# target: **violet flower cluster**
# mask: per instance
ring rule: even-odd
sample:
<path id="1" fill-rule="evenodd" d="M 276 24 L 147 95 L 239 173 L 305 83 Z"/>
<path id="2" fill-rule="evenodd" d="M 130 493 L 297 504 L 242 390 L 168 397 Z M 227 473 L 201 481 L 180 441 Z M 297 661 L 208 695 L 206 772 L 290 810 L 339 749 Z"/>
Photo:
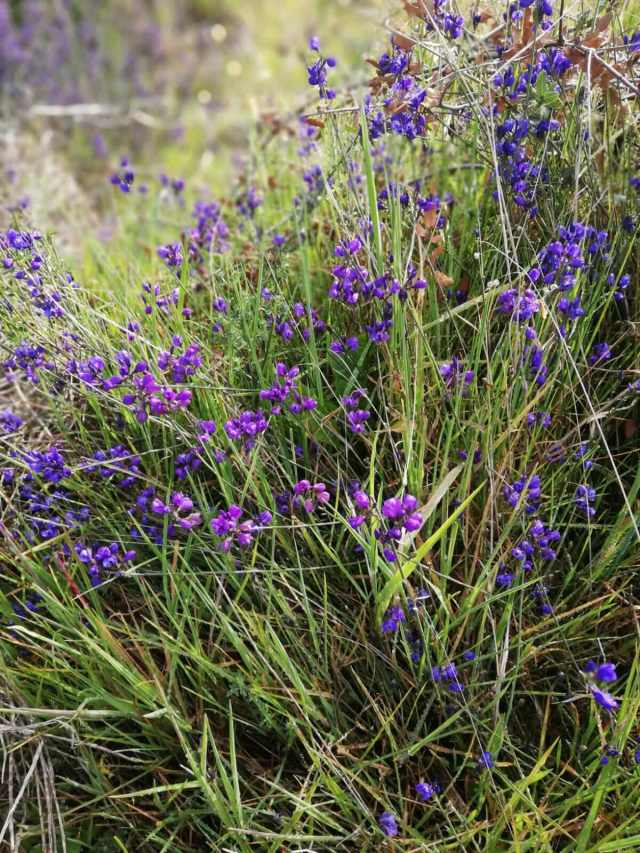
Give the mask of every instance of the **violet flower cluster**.
<path id="1" fill-rule="evenodd" d="M 289 368 L 282 362 L 277 362 L 275 366 L 277 379 L 270 388 L 261 390 L 259 394 L 260 400 L 272 402 L 271 415 L 281 415 L 285 406 L 293 414 L 298 414 L 315 409 L 318 401 L 300 393 L 298 378 L 300 374 L 300 368 L 296 366 Z"/>
<path id="2" fill-rule="evenodd" d="M 604 684 L 612 683 L 618 680 L 616 665 L 610 662 L 606 662 L 598 665 L 593 660 L 589 660 L 586 664 L 583 670 L 590 680 L 588 687 L 596 703 L 605 710 L 613 714 L 619 707 L 619 701 L 611 694 L 600 686 L 597 682 Z"/>
<path id="3" fill-rule="evenodd" d="M 239 505 L 231 504 L 227 510 L 223 510 L 211 520 L 210 525 L 212 531 L 219 540 L 218 546 L 222 552 L 229 552 L 235 546 L 243 549 L 249 547 L 257 536 L 272 519 L 272 514 L 268 511 L 263 511 L 255 518 L 243 518 L 244 511 Z"/>
<path id="4" fill-rule="evenodd" d="M 186 534 L 202 524 L 202 514 L 197 508 L 193 499 L 182 492 L 174 492 L 168 500 L 160 496 L 152 485 L 141 489 L 135 498 L 135 502 L 127 511 L 133 524 L 130 530 L 131 537 L 138 542 L 147 538 L 156 545 L 161 545 L 166 541 L 178 538 L 181 532 Z"/>
<path id="5" fill-rule="evenodd" d="M 118 543 L 114 542 L 107 545 L 97 545 L 89 546 L 79 542 L 74 545 L 77 559 L 86 566 L 92 587 L 97 587 L 109 577 L 114 577 L 121 573 L 128 563 L 132 562 L 136 556 L 136 551 L 132 549 L 124 550 Z"/>
<path id="6" fill-rule="evenodd" d="M 335 90 L 327 86 L 327 82 L 329 70 L 335 68 L 337 64 L 336 59 L 331 56 L 324 57 L 319 55 L 318 59 L 307 67 L 308 84 L 313 87 L 317 88 L 320 98 L 331 100 L 335 98 Z M 318 37 L 312 37 L 309 41 L 309 46 L 310 50 L 319 54 L 320 50 L 320 43 Z"/>
<path id="7" fill-rule="evenodd" d="M 360 401 L 367 395 L 363 388 L 356 388 L 352 393 L 341 398 L 341 403 L 345 410 L 348 426 L 351 432 L 355 434 L 360 434 L 365 432 L 365 425 L 371 414 L 370 410 L 361 408 Z"/>
<path id="8" fill-rule="evenodd" d="M 121 398 L 124 405 L 133 410 L 137 420 L 143 424 L 151 416 L 161 416 L 187 408 L 192 401 L 192 391 L 187 388 L 174 388 L 157 378 L 147 361 L 134 362 L 130 352 L 122 350 L 114 354 L 118 366 L 117 373 L 105 376 L 107 365 L 100 356 L 93 356 L 85 361 L 70 360 L 67 366 L 68 371 L 86 384 L 110 392 L 125 385 L 125 392 Z M 183 342 L 181 336 L 173 336 L 170 350 L 159 353 L 156 362 L 156 370 L 165 375 L 174 386 L 188 383 L 202 363 L 199 344 L 187 345 L 181 353 Z"/>
<path id="9" fill-rule="evenodd" d="M 382 553 L 387 561 L 394 563 L 397 559 L 397 547 L 405 533 L 412 533 L 418 531 L 422 525 L 423 520 L 421 515 L 418 511 L 418 500 L 413 496 L 408 494 L 401 498 L 391 498 L 384 501 L 381 512 L 383 525 L 377 528 L 374 535 L 376 539 L 382 546 Z"/>

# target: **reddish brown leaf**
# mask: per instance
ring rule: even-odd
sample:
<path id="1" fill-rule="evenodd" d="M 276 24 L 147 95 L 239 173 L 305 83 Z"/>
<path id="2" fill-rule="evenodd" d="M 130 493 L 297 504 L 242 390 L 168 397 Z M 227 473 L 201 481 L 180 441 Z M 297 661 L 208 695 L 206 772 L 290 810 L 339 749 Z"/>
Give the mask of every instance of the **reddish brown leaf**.
<path id="1" fill-rule="evenodd" d="M 604 45 L 608 39 L 608 34 L 606 33 L 594 32 L 585 37 L 582 43 L 585 47 L 594 48 L 600 47 Z"/>
<path id="2" fill-rule="evenodd" d="M 410 51 L 415 43 L 410 39 L 402 35 L 394 34 L 391 39 L 391 40 L 394 45 L 402 50 Z"/>
<path id="3" fill-rule="evenodd" d="M 494 13 L 489 7 L 482 7 L 479 11 L 479 21 L 482 23 L 492 20 L 492 21 L 496 21 Z"/>
<path id="4" fill-rule="evenodd" d="M 405 10 L 408 15 L 423 18 L 434 15 L 434 5 L 433 0 L 405 0 L 404 5 Z"/>
<path id="5" fill-rule="evenodd" d="M 521 42 L 522 46 L 528 45 L 535 37 L 535 32 L 532 12 L 532 8 L 528 7 L 525 12 L 523 19 L 522 30 L 522 37 Z"/>
<path id="6" fill-rule="evenodd" d="M 425 229 L 433 229 L 436 224 L 438 220 L 438 213 L 436 209 L 432 209 L 424 212 L 420 218 L 421 222 Z"/>
<path id="7" fill-rule="evenodd" d="M 447 287 L 453 284 L 453 279 L 444 273 L 440 271 L 436 270 L 433 274 L 437 284 L 440 287 Z"/>

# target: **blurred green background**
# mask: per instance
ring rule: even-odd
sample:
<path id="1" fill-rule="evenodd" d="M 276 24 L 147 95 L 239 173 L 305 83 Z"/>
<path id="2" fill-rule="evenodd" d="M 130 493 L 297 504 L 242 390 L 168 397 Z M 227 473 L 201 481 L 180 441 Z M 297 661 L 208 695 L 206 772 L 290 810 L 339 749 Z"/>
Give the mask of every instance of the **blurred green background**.
<path id="1" fill-rule="evenodd" d="M 385 0 L 262 0 L 250 3 L 215 0 L 169 3 L 159 0 L 47 0 L 0 0 L 0 78 L 2 126 L 0 133 L 0 165 L 4 173 L 2 207 L 5 221 L 22 207 L 37 227 L 56 230 L 64 247 L 72 249 L 73 241 L 67 232 L 78 225 L 100 229 L 113 197 L 107 178 L 122 155 L 129 155 L 141 179 L 155 180 L 161 172 L 218 187 L 226 187 L 235 160 L 247 154 L 252 133 L 266 113 L 282 114 L 303 107 L 307 98 L 305 62 L 310 58 L 307 42 L 310 35 L 319 35 L 324 52 L 335 54 L 339 64 L 334 79 L 339 84 L 368 77 L 360 60 L 381 36 L 380 25 L 393 4 Z"/>

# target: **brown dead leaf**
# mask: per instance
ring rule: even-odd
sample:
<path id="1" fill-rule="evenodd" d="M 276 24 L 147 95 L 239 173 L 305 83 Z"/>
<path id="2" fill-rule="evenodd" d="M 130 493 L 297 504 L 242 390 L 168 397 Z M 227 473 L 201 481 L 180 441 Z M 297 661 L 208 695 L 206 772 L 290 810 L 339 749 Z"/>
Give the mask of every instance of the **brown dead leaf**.
<path id="1" fill-rule="evenodd" d="M 444 252 L 444 239 L 441 233 L 433 235 L 430 241 L 432 245 L 435 245 L 435 248 L 430 252 L 429 259 L 432 265 Z"/>
<path id="2" fill-rule="evenodd" d="M 438 286 L 443 288 L 449 286 L 454 283 L 451 277 L 440 271 L 436 270 L 433 274 L 435 279 Z"/>
<path id="3" fill-rule="evenodd" d="M 524 16 L 520 33 L 520 38 L 508 49 L 501 54 L 503 60 L 511 58 L 529 46 L 540 47 L 549 44 L 553 42 L 553 37 L 550 33 L 537 31 L 533 18 L 532 7 L 527 8 Z M 499 41 L 502 34 L 502 29 L 494 34 L 493 41 L 495 42 Z"/>
<path id="4" fill-rule="evenodd" d="M 394 115 L 398 113 L 403 111 L 407 106 L 405 102 L 400 99 L 398 99 L 386 105 L 384 109 L 387 114 Z"/>
<path id="5" fill-rule="evenodd" d="M 436 208 L 433 208 L 424 212 L 421 217 L 422 223 L 426 228 L 434 228 L 438 221 L 438 212 Z"/>
<path id="6" fill-rule="evenodd" d="M 523 46 L 530 44 L 535 38 L 535 32 L 533 19 L 532 8 L 527 7 L 523 18 L 521 42 Z"/>
<path id="7" fill-rule="evenodd" d="M 405 10 L 408 15 L 411 16 L 423 18 L 434 15 L 435 9 L 433 0 L 405 0 L 404 5 Z"/>
<path id="8" fill-rule="evenodd" d="M 495 15 L 493 10 L 488 7 L 483 7 L 478 11 L 479 19 L 479 23 L 484 23 L 488 21 L 496 21 Z"/>
<path id="9" fill-rule="evenodd" d="M 596 48 L 601 47 L 607 42 L 608 38 L 608 33 L 598 32 L 594 32 L 585 37 L 582 43 L 585 47 L 592 48 Z"/>
<path id="10" fill-rule="evenodd" d="M 394 34 L 391 39 L 392 43 L 397 47 L 402 50 L 410 51 L 415 43 L 410 39 L 402 35 Z"/>

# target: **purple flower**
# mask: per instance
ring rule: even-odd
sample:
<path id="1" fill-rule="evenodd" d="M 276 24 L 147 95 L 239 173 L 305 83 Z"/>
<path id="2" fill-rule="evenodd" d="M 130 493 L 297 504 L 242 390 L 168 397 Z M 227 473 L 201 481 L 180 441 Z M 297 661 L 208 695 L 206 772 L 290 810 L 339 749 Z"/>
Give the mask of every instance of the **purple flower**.
<path id="1" fill-rule="evenodd" d="M 13 413 L 9 410 L 5 410 L 4 412 L 0 412 L 0 430 L 7 434 L 15 432 L 22 426 L 23 422 L 21 418 Z"/>
<path id="2" fill-rule="evenodd" d="M 552 546 L 562 538 L 559 530 L 551 529 L 538 518 L 532 524 L 529 530 L 529 533 L 533 540 L 533 546 L 525 547 L 528 543 L 522 542 L 520 547 L 524 549 L 527 558 L 531 557 L 535 550 L 540 557 L 546 561 L 553 561 L 556 557 L 556 552 Z"/>
<path id="3" fill-rule="evenodd" d="M 541 483 L 539 475 L 534 475 L 529 478 L 525 475 L 511 485 L 507 484 L 503 487 L 503 495 L 511 507 L 516 508 L 520 502 L 524 500 L 524 507 L 527 514 L 532 514 L 538 509 L 541 498 Z"/>
<path id="4" fill-rule="evenodd" d="M 398 498 L 391 498 L 384 501 L 382 508 L 382 514 L 389 519 L 395 519 L 401 516 L 404 513 L 402 501 Z"/>
<path id="5" fill-rule="evenodd" d="M 267 511 L 261 513 L 257 520 L 249 518 L 242 520 L 243 510 L 240 506 L 233 504 L 210 521 L 211 531 L 221 540 L 219 546 L 222 551 L 229 552 L 234 544 L 242 549 L 248 547 L 253 541 L 255 537 L 272 518 L 271 513 Z"/>
<path id="6" fill-rule="evenodd" d="M 359 339 L 355 335 L 350 337 L 343 337 L 330 343 L 329 348 L 334 354 L 345 354 L 348 350 L 355 351 L 359 348 Z"/>
<path id="7" fill-rule="evenodd" d="M 529 355 L 529 363 L 530 371 L 535 382 L 541 386 L 545 384 L 548 374 L 548 367 L 544 362 L 544 352 L 542 348 L 534 345 L 525 349 L 525 357 Z"/>
<path id="8" fill-rule="evenodd" d="M 326 99 L 331 100 L 335 97 L 335 92 L 326 86 L 328 70 L 333 68 L 338 64 L 333 56 L 324 57 L 320 56 L 315 62 L 307 67 L 308 84 L 318 88 L 319 97 Z M 316 52 L 319 52 L 319 40 L 316 38 L 312 38 L 309 43 L 310 49 Z"/>
<path id="9" fill-rule="evenodd" d="M 382 508 L 382 516 L 389 524 L 379 527 L 375 532 L 375 537 L 383 546 L 383 554 L 388 561 L 394 562 L 396 558 L 395 543 L 399 542 L 403 535 L 403 531 L 410 532 L 416 532 L 422 525 L 422 516 L 417 512 L 418 502 L 414 496 L 406 494 L 404 498 L 391 498 L 384 501 Z"/>
<path id="10" fill-rule="evenodd" d="M 229 249 L 229 229 L 222 217 L 220 205 L 216 201 L 208 202 L 199 201 L 195 205 L 191 215 L 195 222 L 195 226 L 190 229 L 185 236 L 187 243 L 189 261 L 200 270 L 204 271 L 206 258 L 212 253 L 223 253 Z"/>
<path id="11" fill-rule="evenodd" d="M 165 515 L 171 513 L 171 508 L 166 504 L 159 498 L 155 497 L 151 503 L 151 509 L 153 513 Z"/>
<path id="12" fill-rule="evenodd" d="M 449 689 L 455 693 L 462 693 L 464 689 L 464 684 L 459 680 L 457 666 L 452 662 L 442 666 L 437 666 L 432 668 L 431 673 L 434 682 L 446 681 Z"/>
<path id="13" fill-rule="evenodd" d="M 132 185 L 135 179 L 135 174 L 130 165 L 127 157 L 123 157 L 120 162 L 120 170 L 113 173 L 110 178 L 111 184 L 118 187 L 123 193 L 129 193 Z"/>
<path id="14" fill-rule="evenodd" d="M 599 232 L 593 227 L 574 222 L 571 226 L 558 228 L 558 239 L 551 242 L 538 253 L 538 267 L 529 272 L 529 278 L 535 270 L 537 274 L 533 280 L 537 280 L 541 275 L 544 284 L 549 285 L 555 284 L 560 291 L 571 291 L 576 284 L 577 271 L 584 269 L 588 271 L 597 258 L 606 257 L 608 245 L 608 236 L 606 232 Z"/>
<path id="15" fill-rule="evenodd" d="M 371 414 L 369 410 L 359 408 L 359 400 L 365 396 L 365 390 L 361 388 L 356 388 L 351 394 L 342 398 L 341 402 L 347 411 L 347 422 L 351 431 L 356 434 L 363 433 L 365 429 L 365 424 Z"/>
<path id="16" fill-rule="evenodd" d="M 616 681 L 618 677 L 615 669 L 616 665 L 610 662 L 606 662 L 598 666 L 595 675 L 596 680 L 609 683 Z"/>
<path id="17" fill-rule="evenodd" d="M 464 18 L 461 16 L 457 16 L 448 13 L 444 15 L 443 24 L 443 29 L 446 35 L 451 39 L 457 39 L 462 34 L 464 23 Z"/>
<path id="18" fill-rule="evenodd" d="M 57 447 L 53 446 L 43 451 L 33 451 L 27 452 L 22 455 L 22 460 L 27 464 L 30 473 L 26 475 L 28 479 L 33 479 L 33 475 L 35 475 L 47 483 L 56 484 L 71 476 L 71 470 L 66 464 L 63 456 Z"/>
<path id="19" fill-rule="evenodd" d="M 139 456 L 131 452 L 123 445 L 117 445 L 106 451 L 99 450 L 94 453 L 92 461 L 87 467 L 88 472 L 97 472 L 104 480 L 109 480 L 121 488 L 126 489 L 133 485 L 138 479 L 141 473 L 141 460 Z"/>
<path id="20" fill-rule="evenodd" d="M 480 762 L 485 768 L 490 770 L 494 768 L 494 760 L 491 752 L 487 751 L 482 751 L 480 757 Z"/>
<path id="21" fill-rule="evenodd" d="M 436 786 L 426 782 L 423 782 L 416 784 L 415 789 L 417 795 L 421 801 L 426 802 L 434 796 L 437 792 Z"/>
<path id="22" fill-rule="evenodd" d="M 193 343 L 185 347 L 184 351 L 180 353 L 183 343 L 182 338 L 176 335 L 172 339 L 170 350 L 161 352 L 157 359 L 157 366 L 164 373 L 168 373 L 173 383 L 186 383 L 196 372 L 202 364 L 202 358 L 200 354 L 200 348 L 198 344 Z"/>
<path id="23" fill-rule="evenodd" d="M 359 483 L 354 483 L 350 490 L 352 499 L 358 512 L 348 518 L 348 522 L 352 529 L 357 529 L 365 522 L 371 507 L 371 503 L 369 497 L 360 488 Z"/>
<path id="24" fill-rule="evenodd" d="M 589 363 L 593 365 L 597 363 L 609 360 L 613 354 L 607 342 L 601 342 L 603 343 L 598 343 L 593 346 L 589 359 Z"/>
<path id="25" fill-rule="evenodd" d="M 398 48 L 394 44 L 392 54 L 384 53 L 378 58 L 377 64 L 380 71 L 384 74 L 391 74 L 397 76 L 401 74 L 408 66 L 410 58 L 410 54 L 406 51 Z"/>
<path id="26" fill-rule="evenodd" d="M 533 290 L 527 289 L 520 294 L 514 287 L 500 294 L 497 301 L 499 311 L 504 314 L 508 315 L 514 320 L 520 323 L 526 322 L 536 313 L 540 311 L 540 303 Z"/>
<path id="27" fill-rule="evenodd" d="M 31 344 L 27 341 L 23 341 L 17 345 L 8 359 L 1 365 L 6 372 L 10 374 L 16 373 L 22 370 L 24 379 L 34 384 L 38 384 L 40 380 L 38 373 L 39 370 L 53 370 L 54 365 L 45 358 L 45 349 L 40 345 Z"/>
<path id="28" fill-rule="evenodd" d="M 461 384 L 465 388 L 473 382 L 474 378 L 474 371 L 467 370 L 462 362 L 455 356 L 451 361 L 441 364 L 439 368 L 440 374 L 444 381 L 448 389 Z"/>
<path id="29" fill-rule="evenodd" d="M 558 310 L 566 316 L 568 320 L 574 321 L 585 315 L 585 311 L 580 304 L 580 296 L 576 296 L 573 300 L 569 300 L 566 298 L 561 298 L 558 303 Z"/>
<path id="30" fill-rule="evenodd" d="M 97 545 L 89 546 L 79 542 L 74 545 L 77 559 L 87 567 L 92 587 L 98 587 L 108 573 L 117 575 L 124 568 L 126 563 L 135 559 L 136 550 L 123 550 L 119 544 L 114 542 L 107 545 Z"/>
<path id="31" fill-rule="evenodd" d="M 385 836 L 390 837 L 394 837 L 398 835 L 398 828 L 395 816 L 391 812 L 385 811 L 380 816 L 378 822 L 381 829 Z"/>
<path id="32" fill-rule="evenodd" d="M 182 247 L 180 243 L 175 242 L 168 244 L 159 246 L 157 250 L 158 256 L 163 260 L 167 267 L 180 271 L 184 260 L 182 252 Z"/>
<path id="33" fill-rule="evenodd" d="M 387 610 L 381 627 L 381 631 L 383 634 L 394 633 L 397 631 L 401 624 L 406 621 L 406 615 L 404 609 L 398 605 L 394 605 Z"/>
<path id="34" fill-rule="evenodd" d="M 166 415 L 170 412 L 186 408 L 191 404 L 192 392 L 188 389 L 174 390 L 166 386 L 162 386 L 144 365 L 134 368 L 142 372 L 134 372 L 132 379 L 133 390 L 124 394 L 121 401 L 128 407 L 134 409 L 137 420 L 141 423 L 146 422 L 150 414 L 154 416 Z"/>
<path id="35" fill-rule="evenodd" d="M 373 344 L 380 345 L 386 343 L 390 338 L 389 330 L 392 324 L 392 320 L 390 316 L 387 316 L 380 320 L 365 325 L 365 329 L 368 333 L 369 339 Z"/>
<path id="36" fill-rule="evenodd" d="M 255 187 L 249 187 L 245 193 L 236 201 L 236 206 L 241 215 L 249 219 L 253 218 L 257 210 L 263 203 L 263 198 L 262 196 Z"/>
<path id="37" fill-rule="evenodd" d="M 330 498 L 330 494 L 323 482 L 312 484 L 309 480 L 304 479 L 296 483 L 293 489 L 293 495 L 291 499 L 291 506 L 294 511 L 303 511 L 307 513 L 312 513 L 320 506 L 329 502 Z"/>
<path id="38" fill-rule="evenodd" d="M 262 410 L 248 411 L 243 412 L 236 418 L 232 418 L 225 423 L 224 428 L 228 436 L 232 440 L 237 440 L 244 439 L 244 444 L 246 449 L 250 449 L 255 443 L 256 437 L 267 430 L 269 424 Z"/>
<path id="39" fill-rule="evenodd" d="M 280 415 L 283 409 L 283 405 L 287 403 L 289 411 L 293 414 L 298 414 L 304 411 L 309 411 L 317 407 L 317 402 L 314 398 L 303 396 L 300 392 L 298 381 L 300 368 L 296 366 L 289 368 L 282 362 L 277 362 L 276 367 L 276 373 L 280 381 L 275 381 L 270 388 L 261 390 L 259 394 L 261 400 L 267 400 L 274 404 L 271 410 L 271 415 Z"/>
<path id="40" fill-rule="evenodd" d="M 596 493 L 595 489 L 583 484 L 577 487 L 574 499 L 576 506 L 581 512 L 589 518 L 593 517 L 596 511 L 593 505 L 596 499 Z"/>
<path id="41" fill-rule="evenodd" d="M 598 704 L 607 711 L 612 712 L 616 711 L 618 709 L 619 705 L 618 701 L 610 694 L 608 692 L 604 691 L 597 687 L 592 685 L 591 690 L 593 697 Z"/>

